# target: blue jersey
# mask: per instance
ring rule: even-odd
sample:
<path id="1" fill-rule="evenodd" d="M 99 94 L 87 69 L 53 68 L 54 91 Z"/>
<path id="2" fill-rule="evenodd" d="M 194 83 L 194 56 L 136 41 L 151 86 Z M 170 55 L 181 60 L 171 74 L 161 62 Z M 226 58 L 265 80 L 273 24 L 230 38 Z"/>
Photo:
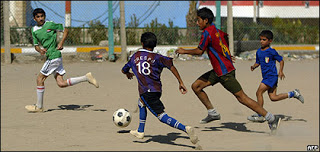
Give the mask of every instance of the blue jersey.
<path id="1" fill-rule="evenodd" d="M 260 65 L 261 69 L 262 75 L 263 78 L 267 78 L 269 76 L 278 76 L 276 65 L 276 61 L 280 62 L 281 61 L 283 60 L 282 56 L 280 56 L 276 50 L 270 47 L 266 50 L 261 50 L 261 48 L 258 49 L 256 53 L 256 63 Z"/>
<path id="2" fill-rule="evenodd" d="M 166 57 L 148 50 L 142 49 L 140 49 L 140 50 L 133 54 L 128 63 L 124 65 L 125 66 L 121 69 L 126 73 L 130 71 L 130 67 L 137 78 L 138 82 L 138 87 L 139 93 L 140 95 L 146 92 L 162 92 L 162 86 L 160 78 L 161 74 L 162 71 L 164 67 L 170 69 L 173 65 L 173 63 L 172 58 Z"/>

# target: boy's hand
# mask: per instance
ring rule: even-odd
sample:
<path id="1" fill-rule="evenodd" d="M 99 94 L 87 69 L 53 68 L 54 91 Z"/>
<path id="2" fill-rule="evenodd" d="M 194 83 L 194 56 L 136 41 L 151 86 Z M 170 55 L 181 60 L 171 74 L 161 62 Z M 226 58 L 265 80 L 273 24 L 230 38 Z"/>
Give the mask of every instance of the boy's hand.
<path id="1" fill-rule="evenodd" d="M 126 75 L 128 79 L 133 79 L 134 74 L 130 72 L 124 74 Z"/>
<path id="2" fill-rule="evenodd" d="M 179 89 L 182 94 L 186 94 L 187 92 L 187 90 L 185 86 L 183 85 L 185 84 L 179 84 Z"/>
<path id="3" fill-rule="evenodd" d="M 281 71 L 279 71 L 279 75 L 277 76 L 279 76 L 282 81 L 285 77 L 284 73 Z"/>
<path id="4" fill-rule="evenodd" d="M 40 49 L 40 52 L 38 52 L 42 55 L 45 55 L 47 51 L 47 49 L 43 48 L 45 49 Z"/>
<path id="5" fill-rule="evenodd" d="M 175 53 L 178 54 L 183 54 L 184 53 L 184 49 L 183 48 L 180 48 L 176 49 Z"/>
<path id="6" fill-rule="evenodd" d="M 235 56 L 231 56 L 232 62 L 233 63 L 235 63 L 236 59 Z"/>
<path id="7" fill-rule="evenodd" d="M 251 66 L 251 71 L 252 71 L 256 68 L 254 66 Z"/>
<path id="8" fill-rule="evenodd" d="M 63 48 L 63 44 L 60 42 L 57 47 L 58 50 L 62 50 Z"/>

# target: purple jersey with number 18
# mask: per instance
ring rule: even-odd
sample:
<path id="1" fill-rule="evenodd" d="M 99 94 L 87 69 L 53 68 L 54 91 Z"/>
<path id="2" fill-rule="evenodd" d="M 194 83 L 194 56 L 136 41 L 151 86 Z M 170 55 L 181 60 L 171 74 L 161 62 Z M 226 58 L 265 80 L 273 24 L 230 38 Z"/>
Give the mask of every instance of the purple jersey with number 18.
<path id="1" fill-rule="evenodd" d="M 172 58 L 161 55 L 145 49 L 140 49 L 135 53 L 134 53 L 128 62 L 122 69 L 125 73 L 129 72 L 130 67 L 137 78 L 138 82 L 138 87 L 139 93 L 140 95 L 146 92 L 162 92 L 162 86 L 160 78 L 162 70 L 165 67 L 169 69 L 173 66 L 173 63 Z"/>

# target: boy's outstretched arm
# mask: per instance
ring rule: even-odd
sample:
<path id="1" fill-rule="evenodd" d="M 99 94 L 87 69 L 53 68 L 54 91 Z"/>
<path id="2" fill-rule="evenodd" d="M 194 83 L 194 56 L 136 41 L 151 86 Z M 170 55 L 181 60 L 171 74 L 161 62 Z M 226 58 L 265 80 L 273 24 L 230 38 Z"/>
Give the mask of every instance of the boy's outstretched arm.
<path id="1" fill-rule="evenodd" d="M 128 63 L 126 64 L 125 65 L 122 69 L 121 72 L 126 75 L 128 79 L 132 79 L 134 75 L 134 74 L 129 71 L 130 70 L 130 66 Z"/>
<path id="2" fill-rule="evenodd" d="M 252 71 L 258 67 L 259 67 L 260 64 L 256 63 L 252 66 L 251 67 L 251 71 Z"/>
<path id="3" fill-rule="evenodd" d="M 182 94 L 186 94 L 187 92 L 187 91 L 186 87 L 185 87 L 183 82 L 179 74 L 179 73 L 175 67 L 176 66 L 171 66 L 170 70 L 174 75 L 177 79 L 179 83 L 179 89 Z"/>
<path id="4" fill-rule="evenodd" d="M 284 61 L 282 59 L 280 62 L 279 74 L 277 75 L 279 76 L 281 80 L 285 78 L 285 76 L 283 72 L 284 65 Z"/>
<path id="5" fill-rule="evenodd" d="M 61 41 L 59 43 L 57 47 L 58 50 L 62 50 L 63 48 L 63 46 L 68 34 L 68 30 L 69 29 L 65 28 L 63 33 L 63 37 Z"/>
<path id="6" fill-rule="evenodd" d="M 198 47 L 194 49 L 189 49 L 187 50 L 182 48 L 178 48 L 175 52 L 175 53 L 182 54 L 198 55 L 202 55 L 204 52 L 204 50 L 202 50 Z"/>

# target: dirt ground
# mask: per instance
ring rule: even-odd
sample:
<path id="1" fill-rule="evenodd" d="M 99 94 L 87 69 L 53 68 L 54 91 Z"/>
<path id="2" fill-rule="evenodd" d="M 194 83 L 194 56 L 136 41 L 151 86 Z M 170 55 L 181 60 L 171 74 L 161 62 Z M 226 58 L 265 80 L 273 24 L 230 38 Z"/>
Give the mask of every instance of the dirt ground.
<path id="1" fill-rule="evenodd" d="M 145 139 L 136 139 L 128 133 L 130 129 L 137 129 L 139 120 L 139 114 L 133 112 L 136 108 L 138 97 L 137 79 L 129 80 L 120 71 L 124 63 L 100 62 L 80 62 L 64 62 L 64 66 L 67 72 L 65 78 L 83 75 L 90 71 L 100 84 L 100 88 L 96 88 L 86 82 L 74 86 L 61 89 L 57 85 L 52 75 L 45 81 L 44 107 L 48 110 L 44 113 L 28 113 L 23 106 L 36 103 L 36 77 L 43 63 L 32 63 L 24 64 L 14 63 L 9 65 L 1 63 L 1 151 L 168 151 L 191 151 L 195 150 L 186 133 L 168 126 L 162 123 L 148 111 L 148 115 L 145 130 Z M 242 105 L 228 92 L 219 84 L 205 89 L 218 112 L 221 114 L 221 120 L 207 124 L 199 124 L 199 121 L 207 115 L 206 110 L 191 89 L 191 84 L 202 74 L 211 69 L 210 61 L 178 61 L 174 62 L 185 84 L 189 90 L 187 94 L 181 95 L 178 89 L 178 83 L 174 76 L 169 70 L 165 69 L 162 74 L 163 91 L 162 100 L 169 116 L 175 118 L 183 124 L 193 126 L 200 140 L 200 144 L 204 151 L 241 151 L 245 150 L 260 151 L 307 151 L 307 145 L 319 145 L 319 59 L 314 60 L 292 61 L 286 61 L 284 70 L 285 80 L 279 80 L 278 86 L 278 93 L 286 93 L 298 87 L 305 99 L 304 105 L 295 99 L 288 99 L 278 102 L 271 102 L 266 93 L 264 96 L 266 109 L 272 113 L 282 115 L 283 119 L 276 135 L 271 135 L 267 123 L 253 123 L 248 121 L 247 117 L 255 112 Z M 251 73 L 250 67 L 255 61 L 236 61 L 236 77 L 247 95 L 256 100 L 255 93 L 261 81 L 260 67 Z M 133 119 L 130 125 L 125 128 L 119 128 L 112 123 L 112 113 L 120 108 L 125 108 L 130 111 Z"/>

